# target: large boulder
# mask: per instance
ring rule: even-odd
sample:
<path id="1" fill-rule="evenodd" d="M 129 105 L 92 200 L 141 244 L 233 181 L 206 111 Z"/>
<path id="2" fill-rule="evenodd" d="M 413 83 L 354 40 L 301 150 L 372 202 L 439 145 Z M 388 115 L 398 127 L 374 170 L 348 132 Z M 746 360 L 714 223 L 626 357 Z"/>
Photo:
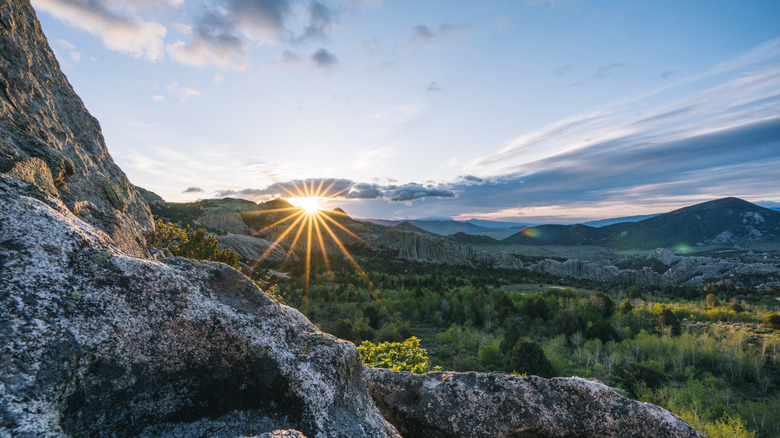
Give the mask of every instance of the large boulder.
<path id="1" fill-rule="evenodd" d="M 58 199 L 25 182 L 0 176 L 0 357 L 0 436 L 58 437 L 63 436 L 251 436 L 290 428 L 310 437 L 390 437 L 399 435 L 381 416 L 368 395 L 356 346 L 320 332 L 292 309 L 286 311 L 239 272 L 223 264 L 174 258 L 157 261 L 128 256 L 102 231 L 78 218 Z"/>
<path id="2" fill-rule="evenodd" d="M 680 418 L 657 406 L 627 399 L 601 383 L 577 378 L 561 378 L 549 379 L 495 374 L 438 372 L 422 375 L 379 369 L 367 369 L 365 373 L 371 395 L 384 416 L 407 438 L 560 438 L 610 437 L 619 438 L 644 437 L 665 438 L 704 437 Z"/>
<path id="3" fill-rule="evenodd" d="M 28 0 L 6 0 L 0 8 L 0 123 L 0 173 L 35 184 L 44 191 L 58 197 L 74 212 L 90 223 L 104 230 L 127 253 L 137 255 L 145 254 L 145 236 L 153 230 L 151 215 L 147 204 L 119 167 L 113 161 L 107 150 L 98 121 L 90 115 L 60 69 L 57 61 L 47 42 Z"/>

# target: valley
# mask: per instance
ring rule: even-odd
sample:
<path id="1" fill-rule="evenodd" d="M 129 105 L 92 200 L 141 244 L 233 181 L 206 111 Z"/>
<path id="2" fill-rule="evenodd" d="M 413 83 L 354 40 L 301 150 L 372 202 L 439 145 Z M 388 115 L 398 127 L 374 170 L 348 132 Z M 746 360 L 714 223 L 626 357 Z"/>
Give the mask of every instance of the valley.
<path id="1" fill-rule="evenodd" d="M 385 225 L 353 220 L 342 211 L 322 212 L 347 228 L 333 232 L 345 247 L 330 242 L 310 247 L 311 257 L 306 262 L 306 238 L 296 239 L 280 221 L 278 207 L 297 211 L 280 200 L 253 205 L 238 200 L 207 200 L 192 204 L 152 204 L 154 215 L 194 226 L 209 224 L 212 232 L 225 234 L 213 211 L 244 218 L 249 235 L 262 236 L 269 248 L 276 242 L 280 255 L 260 262 L 244 258 L 244 270 L 275 297 L 299 310 L 322 330 L 361 345 L 398 345 L 411 337 L 418 338 L 433 367 L 457 371 L 506 372 L 593 378 L 620 389 L 621 394 L 670 409 L 710 436 L 768 437 L 780 434 L 780 333 L 769 321 L 780 309 L 780 254 L 777 241 L 776 216 L 747 203 L 736 202 L 744 211 L 734 209 L 735 200 L 726 198 L 714 212 L 711 205 L 690 207 L 687 211 L 709 210 L 712 216 L 740 218 L 694 235 L 699 242 L 684 240 L 667 248 L 629 248 L 622 242 L 616 245 L 562 245 L 563 236 L 551 240 L 556 244 L 528 243 L 525 236 L 487 243 L 460 235 L 441 236 L 406 222 Z M 511 350 L 522 338 L 541 348 L 543 365 L 516 359 Z M 675 212 L 632 225 L 614 224 L 615 229 L 657 226 L 665 230 L 680 214 Z M 757 210 L 766 217 L 760 235 L 740 226 Z M 580 226 L 556 227 L 583 242 Z M 224 248 L 230 248 L 229 235 L 218 237 Z M 725 233 L 733 236 L 727 242 L 716 237 Z M 262 219 L 263 211 L 271 211 L 272 219 Z M 663 242 L 679 241 L 665 236 Z"/>

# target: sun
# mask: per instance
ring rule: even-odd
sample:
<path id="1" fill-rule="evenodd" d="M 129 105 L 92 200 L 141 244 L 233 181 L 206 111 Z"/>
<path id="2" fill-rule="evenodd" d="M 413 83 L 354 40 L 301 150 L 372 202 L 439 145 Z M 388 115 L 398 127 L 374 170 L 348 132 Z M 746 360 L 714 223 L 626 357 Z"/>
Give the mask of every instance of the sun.
<path id="1" fill-rule="evenodd" d="M 287 256 L 282 263 L 287 263 L 294 249 L 300 246 L 305 247 L 304 293 L 308 297 L 311 272 L 313 246 L 318 245 L 326 270 L 332 276 L 325 239 L 335 244 L 360 277 L 367 285 L 371 284 L 370 278 L 360 267 L 336 232 L 343 232 L 367 246 L 372 246 L 340 222 L 336 217 L 346 214 L 339 210 L 327 211 L 321 209 L 323 203 L 342 194 L 347 188 L 336 191 L 331 190 L 338 181 L 334 179 L 326 186 L 326 180 L 308 179 L 298 184 L 294 183 L 292 188 L 281 188 L 291 196 L 284 198 L 292 206 L 262 211 L 274 215 L 281 213 L 283 217 L 256 232 L 259 234 L 279 226 L 286 227 L 278 235 L 274 241 L 255 262 L 255 266 L 263 262 L 284 239 L 290 240 Z"/>
<path id="2" fill-rule="evenodd" d="M 295 206 L 303 209 L 307 214 L 311 214 L 315 213 L 321 209 L 320 201 L 320 197 L 297 197 L 295 198 L 286 198 L 290 203 Z"/>

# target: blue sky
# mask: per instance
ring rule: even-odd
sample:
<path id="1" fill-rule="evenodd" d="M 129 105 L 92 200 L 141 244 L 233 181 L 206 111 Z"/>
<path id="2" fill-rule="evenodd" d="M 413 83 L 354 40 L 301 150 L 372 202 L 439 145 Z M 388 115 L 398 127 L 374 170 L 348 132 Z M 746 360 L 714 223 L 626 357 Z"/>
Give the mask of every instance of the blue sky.
<path id="1" fill-rule="evenodd" d="M 171 202 L 221 196 L 239 196 L 259 201 L 284 193 L 286 188 L 324 179 L 339 196 L 323 205 L 340 206 L 353 216 L 392 218 L 444 217 L 559 222 L 654 213 L 724 196 L 737 196 L 751 201 L 780 200 L 780 1 L 549 1 L 229 0 L 33 0 L 39 19 L 62 68 L 90 111 L 100 120 L 110 153 L 135 184 L 156 192 Z"/>

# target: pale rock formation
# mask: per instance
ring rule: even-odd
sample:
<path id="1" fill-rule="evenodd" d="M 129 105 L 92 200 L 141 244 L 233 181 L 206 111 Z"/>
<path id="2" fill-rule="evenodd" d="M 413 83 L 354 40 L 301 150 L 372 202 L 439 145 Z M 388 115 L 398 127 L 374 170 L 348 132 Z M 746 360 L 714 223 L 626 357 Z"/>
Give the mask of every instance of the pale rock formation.
<path id="1" fill-rule="evenodd" d="M 280 262 L 288 257 L 288 251 L 279 244 L 260 238 L 242 234 L 228 234 L 224 236 L 217 236 L 220 248 L 225 249 L 231 249 L 240 255 L 243 259 L 250 260 L 258 260 L 266 253 L 264 260 L 272 262 Z M 294 262 L 299 260 L 298 256 L 292 251 L 289 255 L 289 260 Z M 269 248 L 272 248 L 269 252 Z"/>
<path id="2" fill-rule="evenodd" d="M 588 437 L 617 438 L 692 438 L 704 437 L 680 418 L 657 406 L 627 399 L 599 382 L 577 378 L 562 378 L 546 379 L 534 376 L 522 377 L 495 374 L 438 372 L 418 375 L 381 369 L 367 369 L 365 373 L 370 392 L 380 410 L 405 438 L 518 438 L 525 437 L 548 438 L 584 438 Z"/>
<path id="3" fill-rule="evenodd" d="M 207 207 L 202 209 L 202 215 L 194 222 L 207 228 L 221 230 L 228 233 L 243 233 L 250 232 L 250 228 L 244 223 L 238 211 L 229 208 L 217 207 Z"/>
<path id="4" fill-rule="evenodd" d="M 459 244 L 433 234 L 411 230 L 397 229 L 390 228 L 382 233 L 375 242 L 377 246 L 395 253 L 398 258 L 409 261 L 454 265 L 472 265 Z"/>

